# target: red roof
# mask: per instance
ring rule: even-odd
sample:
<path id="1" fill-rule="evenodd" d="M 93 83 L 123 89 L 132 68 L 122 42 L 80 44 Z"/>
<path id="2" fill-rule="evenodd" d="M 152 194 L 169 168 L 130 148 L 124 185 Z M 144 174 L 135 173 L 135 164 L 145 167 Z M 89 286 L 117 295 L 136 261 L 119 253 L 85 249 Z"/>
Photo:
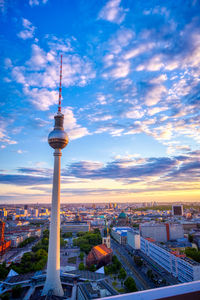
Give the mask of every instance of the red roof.
<path id="1" fill-rule="evenodd" d="M 94 246 L 91 251 L 95 254 L 94 255 L 98 260 L 112 253 L 112 249 L 108 248 L 105 244 L 101 244 L 101 245 Z"/>

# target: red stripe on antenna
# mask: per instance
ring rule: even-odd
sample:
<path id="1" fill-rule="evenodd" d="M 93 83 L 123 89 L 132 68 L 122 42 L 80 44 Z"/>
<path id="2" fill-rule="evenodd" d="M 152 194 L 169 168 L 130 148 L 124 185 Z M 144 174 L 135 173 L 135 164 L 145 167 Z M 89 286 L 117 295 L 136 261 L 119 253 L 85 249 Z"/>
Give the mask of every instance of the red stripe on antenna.
<path id="1" fill-rule="evenodd" d="M 58 112 L 61 112 L 61 100 L 62 86 L 62 56 L 61 54 L 61 58 L 60 71 L 60 78 L 59 93 L 59 99 Z"/>

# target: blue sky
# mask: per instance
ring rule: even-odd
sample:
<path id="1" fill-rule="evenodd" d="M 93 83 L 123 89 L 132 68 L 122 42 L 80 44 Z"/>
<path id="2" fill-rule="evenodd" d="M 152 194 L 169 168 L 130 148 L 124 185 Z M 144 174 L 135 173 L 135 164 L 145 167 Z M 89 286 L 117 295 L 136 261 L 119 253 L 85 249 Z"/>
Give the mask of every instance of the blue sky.
<path id="1" fill-rule="evenodd" d="M 0 122 L 0 164 L 1 202 L 50 202 L 53 160 L 52 151 L 47 142 L 47 136 L 53 125 L 53 116 L 57 110 L 58 96 L 60 54 L 63 54 L 63 73 L 62 110 L 65 115 L 65 127 L 70 139 L 69 145 L 63 150 L 62 163 L 62 202 L 139 201 L 199 201 L 199 149 L 200 41 L 200 5 L 198 1 L 153 1 L 109 0 L 105 1 L 83 0 L 68 1 L 40 0 L 6 1 L 0 0 L 0 50 L 1 75 L 0 104 L 1 113 Z"/>

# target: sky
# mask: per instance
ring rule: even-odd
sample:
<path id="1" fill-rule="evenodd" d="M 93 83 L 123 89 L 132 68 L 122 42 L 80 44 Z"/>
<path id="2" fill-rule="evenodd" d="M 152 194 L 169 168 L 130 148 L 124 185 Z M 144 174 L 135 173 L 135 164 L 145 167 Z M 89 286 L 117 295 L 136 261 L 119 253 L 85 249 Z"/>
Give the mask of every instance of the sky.
<path id="1" fill-rule="evenodd" d="M 48 146 L 47 138 L 54 125 L 53 115 L 57 112 L 59 83 L 60 54 L 63 56 L 62 111 L 65 116 L 65 128 L 70 140 L 68 146 L 62 151 L 61 192 L 61 203 L 84 202 L 144 202 L 153 201 L 160 202 L 185 201 L 196 202 L 200 200 L 199 182 L 200 166 L 199 134 L 200 66 L 200 2 L 196 0 L 168 0 L 164 1 L 120 0 L 0 0 L 0 187 L 0 203 L 50 203 L 51 199 L 53 164 L 53 150 Z"/>

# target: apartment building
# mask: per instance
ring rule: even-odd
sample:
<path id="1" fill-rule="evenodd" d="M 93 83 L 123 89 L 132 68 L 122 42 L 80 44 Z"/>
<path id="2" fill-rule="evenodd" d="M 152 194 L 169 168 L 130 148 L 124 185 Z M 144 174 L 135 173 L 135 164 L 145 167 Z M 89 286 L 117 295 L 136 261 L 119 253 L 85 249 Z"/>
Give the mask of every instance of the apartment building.
<path id="1" fill-rule="evenodd" d="M 188 282 L 198 280 L 200 280 L 200 264 L 191 259 L 187 258 L 184 254 L 180 254 L 163 245 L 162 245 L 151 238 L 145 238 L 141 237 L 140 240 L 141 251 L 148 256 L 157 263 L 179 280 L 181 282 Z"/>

